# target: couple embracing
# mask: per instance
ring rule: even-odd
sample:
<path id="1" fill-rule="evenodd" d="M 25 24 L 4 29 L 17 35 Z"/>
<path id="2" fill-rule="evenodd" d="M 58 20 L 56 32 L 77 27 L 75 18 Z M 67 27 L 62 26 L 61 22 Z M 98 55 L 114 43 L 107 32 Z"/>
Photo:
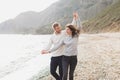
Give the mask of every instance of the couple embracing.
<path id="1" fill-rule="evenodd" d="M 73 14 L 73 19 L 72 23 L 66 25 L 65 28 L 66 28 L 65 30 L 61 30 L 61 28 L 60 24 L 56 22 L 54 23 L 53 23 L 52 27 L 54 31 L 54 32 L 51 37 L 49 41 L 49 43 L 47 47 L 43 50 L 40 52 L 43 54 L 51 53 L 52 55 L 50 65 L 50 72 L 53 77 L 57 80 L 67 80 L 68 73 L 69 75 L 69 80 L 73 80 L 74 78 L 74 73 L 77 63 L 77 56 L 78 52 L 77 48 L 80 32 L 80 31 L 82 27 L 80 23 L 80 20 L 77 12 L 76 12 L 74 13 Z M 57 66 L 58 68 L 59 74 L 56 72 Z"/>

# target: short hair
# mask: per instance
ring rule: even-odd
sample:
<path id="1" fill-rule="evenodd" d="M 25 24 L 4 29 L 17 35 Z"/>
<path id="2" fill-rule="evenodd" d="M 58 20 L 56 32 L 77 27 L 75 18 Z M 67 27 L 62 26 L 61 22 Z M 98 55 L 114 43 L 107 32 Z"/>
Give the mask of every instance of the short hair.
<path id="1" fill-rule="evenodd" d="M 57 22 L 55 22 L 52 24 L 52 28 L 55 29 L 55 27 L 57 27 L 61 25 Z"/>

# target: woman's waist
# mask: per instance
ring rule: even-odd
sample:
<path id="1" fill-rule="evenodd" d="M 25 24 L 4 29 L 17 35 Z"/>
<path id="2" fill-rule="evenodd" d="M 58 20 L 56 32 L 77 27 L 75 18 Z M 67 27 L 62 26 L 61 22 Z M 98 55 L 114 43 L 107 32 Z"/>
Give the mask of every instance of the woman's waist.
<path id="1" fill-rule="evenodd" d="M 63 55 L 66 56 L 77 56 L 78 52 L 76 51 L 71 51 L 73 52 L 68 51 L 66 52 L 64 52 Z"/>

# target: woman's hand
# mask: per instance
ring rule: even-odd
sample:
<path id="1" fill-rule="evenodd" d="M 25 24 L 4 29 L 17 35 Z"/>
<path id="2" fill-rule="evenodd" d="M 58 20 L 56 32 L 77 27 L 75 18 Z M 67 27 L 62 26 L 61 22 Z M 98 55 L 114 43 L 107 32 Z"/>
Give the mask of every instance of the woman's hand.
<path id="1" fill-rule="evenodd" d="M 42 50 L 41 53 L 42 54 L 46 54 L 50 52 L 46 50 Z"/>
<path id="2" fill-rule="evenodd" d="M 79 13 L 75 12 L 73 14 L 74 19 L 78 19 L 78 14 Z"/>

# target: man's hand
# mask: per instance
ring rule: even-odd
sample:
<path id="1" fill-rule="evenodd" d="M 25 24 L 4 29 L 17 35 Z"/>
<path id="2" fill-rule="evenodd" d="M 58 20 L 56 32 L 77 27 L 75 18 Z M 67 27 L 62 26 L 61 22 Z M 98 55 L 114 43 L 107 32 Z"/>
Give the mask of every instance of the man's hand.
<path id="1" fill-rule="evenodd" d="M 50 53 L 46 50 L 42 50 L 41 53 L 41 54 L 45 54 Z"/>

